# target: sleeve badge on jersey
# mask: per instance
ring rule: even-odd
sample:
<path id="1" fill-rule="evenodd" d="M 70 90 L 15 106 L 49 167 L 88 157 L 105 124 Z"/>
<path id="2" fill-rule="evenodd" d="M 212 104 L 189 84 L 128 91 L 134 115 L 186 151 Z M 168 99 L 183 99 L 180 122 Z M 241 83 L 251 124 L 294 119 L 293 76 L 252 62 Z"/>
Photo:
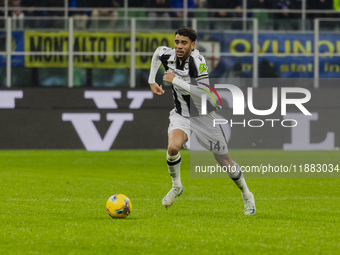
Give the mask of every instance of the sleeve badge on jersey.
<path id="1" fill-rule="evenodd" d="M 207 65 L 205 63 L 201 63 L 199 67 L 199 71 L 202 72 L 208 71 L 207 70 Z"/>

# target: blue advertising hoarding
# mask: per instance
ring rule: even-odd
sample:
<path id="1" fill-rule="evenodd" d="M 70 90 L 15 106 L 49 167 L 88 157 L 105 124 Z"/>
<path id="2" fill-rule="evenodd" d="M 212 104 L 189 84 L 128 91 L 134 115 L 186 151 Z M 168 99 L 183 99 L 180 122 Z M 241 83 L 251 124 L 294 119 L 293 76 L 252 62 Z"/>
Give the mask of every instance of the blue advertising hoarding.
<path id="1" fill-rule="evenodd" d="M 24 50 L 24 42 L 25 44 L 24 36 L 24 32 L 22 31 L 13 31 L 11 41 L 12 51 L 19 52 L 23 52 Z M 13 67 L 21 67 L 25 66 L 24 57 L 23 55 L 19 56 L 13 56 L 13 54 L 11 58 L 12 66 Z M 6 33 L 4 32 L 0 32 L 0 36 L 2 43 L 0 52 L 1 51 L 6 51 Z M 0 53 L 0 67 L 5 67 L 6 65 L 6 55 L 1 55 Z"/>
<path id="2" fill-rule="evenodd" d="M 314 69 L 314 57 L 310 55 L 314 52 L 314 34 L 296 33 L 262 33 L 258 35 L 259 70 L 261 67 L 260 63 L 266 59 L 272 67 L 276 70 L 280 77 L 285 78 L 312 78 Z M 201 34 L 202 38 L 209 38 L 209 41 L 220 43 L 220 53 L 233 53 L 233 56 L 223 56 L 217 57 L 219 63 L 211 74 L 214 77 L 221 77 L 227 71 L 232 69 L 234 64 L 238 63 L 242 64 L 242 69 L 246 77 L 252 77 L 253 56 L 245 56 L 245 54 L 253 52 L 253 34 L 247 33 L 210 33 L 208 34 Z M 332 56 L 328 57 L 319 57 L 319 78 L 340 78 L 340 56 Z M 319 53 L 340 53 L 340 34 L 320 34 L 319 39 Z M 270 56 L 265 56 L 266 53 L 270 53 Z M 295 56 L 290 54 L 300 54 Z"/>

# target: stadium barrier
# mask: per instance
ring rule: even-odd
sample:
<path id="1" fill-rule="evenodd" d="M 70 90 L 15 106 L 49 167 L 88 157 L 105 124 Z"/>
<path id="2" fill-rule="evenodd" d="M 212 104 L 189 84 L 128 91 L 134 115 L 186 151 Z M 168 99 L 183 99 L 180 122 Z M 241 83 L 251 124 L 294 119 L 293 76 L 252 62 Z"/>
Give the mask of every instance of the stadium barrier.
<path id="1" fill-rule="evenodd" d="M 0 78 L 6 87 L 22 86 L 19 81 L 22 76 L 13 78 L 13 73 L 24 67 L 25 78 L 30 70 L 33 78 L 33 69 L 52 69 L 46 76 L 54 75 L 56 69 L 62 73 L 57 84 L 53 84 L 54 79 L 44 84 L 73 87 L 78 86 L 124 86 L 132 88 L 146 86 L 141 80 L 145 81 L 146 71 L 149 67 L 153 51 L 160 45 L 173 46 L 173 32 L 168 19 L 157 19 L 157 24 L 164 25 L 163 29 L 151 28 L 150 18 L 144 18 L 118 19 L 115 30 L 111 31 L 106 27 L 85 29 L 75 27 L 77 20 L 72 18 L 67 19 L 57 18 L 46 20 L 46 24 L 51 24 L 52 27 L 45 27 L 18 29 L 13 29 L 12 24 L 13 20 L 9 17 L 5 23 L 4 32 L 0 32 L 0 38 L 3 43 L 0 49 Z M 187 21 L 198 31 L 199 37 L 197 48 L 203 52 L 207 59 L 210 73 L 214 71 L 214 77 L 222 76 L 233 68 L 234 64 L 241 63 L 243 74 L 254 79 L 253 86 L 257 88 L 261 61 L 265 60 L 285 78 L 314 78 L 313 86 L 318 89 L 321 78 L 340 78 L 340 73 L 339 56 L 340 58 L 338 32 L 322 28 L 322 24 L 328 23 L 337 24 L 339 19 L 315 19 L 314 24 L 314 31 L 301 30 L 280 32 L 276 31 L 260 30 L 258 19 L 231 19 L 219 20 L 207 18 L 194 18 Z M 88 78 L 85 82 L 83 76 L 92 76 L 87 74 L 87 70 L 94 71 L 101 69 L 115 69 L 115 77 L 111 74 L 105 82 L 99 81 L 94 84 Z M 211 22 L 222 23 L 223 29 L 209 30 Z M 41 79 L 37 77 L 30 83 L 39 83 Z M 237 22 L 237 31 L 230 28 Z M 109 22 L 108 18 L 101 21 Z"/>

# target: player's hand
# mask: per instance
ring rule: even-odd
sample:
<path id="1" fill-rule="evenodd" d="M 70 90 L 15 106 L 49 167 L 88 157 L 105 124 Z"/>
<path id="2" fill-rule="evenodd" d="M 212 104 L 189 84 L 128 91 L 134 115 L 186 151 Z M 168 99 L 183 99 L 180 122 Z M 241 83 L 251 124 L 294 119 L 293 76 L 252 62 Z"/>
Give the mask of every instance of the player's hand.
<path id="1" fill-rule="evenodd" d="M 172 82 L 175 77 L 175 76 L 172 72 L 168 70 L 168 71 L 165 72 L 163 77 L 163 81 L 165 81 L 172 84 Z"/>
<path id="2" fill-rule="evenodd" d="M 151 85 L 150 83 L 151 92 L 152 90 L 153 94 L 160 95 L 164 94 L 166 92 L 162 89 L 162 85 L 158 85 L 157 83 L 152 83 Z"/>

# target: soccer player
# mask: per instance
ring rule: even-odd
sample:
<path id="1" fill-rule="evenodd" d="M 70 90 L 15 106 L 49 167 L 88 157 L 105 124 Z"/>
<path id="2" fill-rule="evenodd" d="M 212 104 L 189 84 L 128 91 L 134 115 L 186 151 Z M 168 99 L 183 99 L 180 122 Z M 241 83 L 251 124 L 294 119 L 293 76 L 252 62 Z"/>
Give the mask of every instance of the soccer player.
<path id="1" fill-rule="evenodd" d="M 201 145 L 212 152 L 215 158 L 220 165 L 234 170 L 228 172 L 229 177 L 233 180 L 241 192 L 244 203 L 244 213 L 247 215 L 252 215 L 256 213 L 254 197 L 248 188 L 239 165 L 231 159 L 228 150 L 227 142 L 222 130 L 219 126 L 213 128 L 213 120 L 217 118 L 215 111 L 216 107 L 208 101 L 206 115 L 201 115 L 201 99 L 200 94 L 197 94 L 200 90 L 194 87 L 202 85 L 206 90 L 209 79 L 207 68 L 205 59 L 195 47 L 197 36 L 196 32 L 190 27 L 181 27 L 175 33 L 175 49 L 163 46 L 157 48 L 153 56 L 151 66 L 148 82 L 153 93 L 157 95 L 165 94 L 163 88 L 155 82 L 155 77 L 160 66 L 162 63 L 166 71 L 162 80 L 172 84 L 172 89 L 175 108 L 171 110 L 169 118 L 167 160 L 168 170 L 172 179 L 172 187 L 162 201 L 162 205 L 167 208 L 174 204 L 175 199 L 183 193 L 183 188 L 180 177 L 180 169 L 181 159 L 180 150 L 190 136 L 192 131 L 196 134 Z M 211 146 L 212 141 L 219 144 L 219 146 Z M 195 79 L 196 84 L 192 84 L 191 79 Z"/>

